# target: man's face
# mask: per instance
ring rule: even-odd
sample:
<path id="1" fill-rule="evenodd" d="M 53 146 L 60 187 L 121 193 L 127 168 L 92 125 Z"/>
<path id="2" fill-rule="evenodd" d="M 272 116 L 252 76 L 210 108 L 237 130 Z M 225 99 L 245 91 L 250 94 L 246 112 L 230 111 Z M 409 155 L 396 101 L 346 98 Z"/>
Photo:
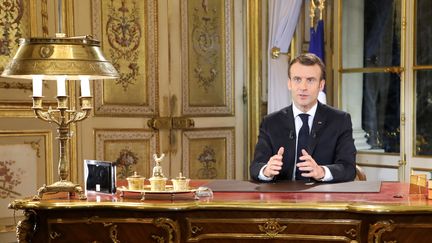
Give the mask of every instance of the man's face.
<path id="1" fill-rule="evenodd" d="M 306 112 L 316 104 L 319 92 L 324 88 L 325 81 L 323 78 L 321 81 L 321 71 L 320 67 L 316 64 L 312 66 L 303 65 L 299 63 L 296 63 L 291 66 L 291 70 L 290 77 L 288 80 L 288 88 L 291 92 L 293 101 L 297 108 L 298 108 L 304 112 Z"/>

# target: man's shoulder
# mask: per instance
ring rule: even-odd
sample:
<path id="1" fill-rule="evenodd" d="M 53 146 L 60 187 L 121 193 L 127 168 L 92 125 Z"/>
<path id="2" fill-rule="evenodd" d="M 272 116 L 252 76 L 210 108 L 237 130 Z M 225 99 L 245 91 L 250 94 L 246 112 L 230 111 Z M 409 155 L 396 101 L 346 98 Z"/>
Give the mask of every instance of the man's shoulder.
<path id="1" fill-rule="evenodd" d="M 349 113 L 344 111 L 328 105 L 324 104 L 320 104 L 318 107 L 324 112 L 328 114 L 339 116 L 345 116 L 349 115 Z"/>
<path id="2" fill-rule="evenodd" d="M 292 117 L 292 105 L 285 107 L 277 111 L 275 111 L 264 116 L 264 121 L 270 121 L 274 120 L 283 119 L 291 115 Z"/>

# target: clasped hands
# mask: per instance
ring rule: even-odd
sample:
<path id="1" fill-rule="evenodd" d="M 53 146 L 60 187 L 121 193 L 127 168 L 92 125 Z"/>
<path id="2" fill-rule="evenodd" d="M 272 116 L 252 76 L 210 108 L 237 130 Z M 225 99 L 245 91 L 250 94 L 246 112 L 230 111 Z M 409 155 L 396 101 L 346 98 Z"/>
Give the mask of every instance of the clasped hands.
<path id="1" fill-rule="evenodd" d="M 302 156 L 298 158 L 303 162 L 296 163 L 297 169 L 301 171 L 301 176 L 306 177 L 315 178 L 313 179 L 319 180 L 325 176 L 325 172 L 323 167 L 319 166 L 312 157 L 312 156 L 308 154 L 306 150 L 302 149 Z M 279 174 L 279 172 L 282 168 L 283 163 L 282 160 L 284 151 L 284 147 L 280 147 L 276 155 L 272 156 L 267 163 L 267 165 L 263 171 L 264 176 L 271 178 Z"/>

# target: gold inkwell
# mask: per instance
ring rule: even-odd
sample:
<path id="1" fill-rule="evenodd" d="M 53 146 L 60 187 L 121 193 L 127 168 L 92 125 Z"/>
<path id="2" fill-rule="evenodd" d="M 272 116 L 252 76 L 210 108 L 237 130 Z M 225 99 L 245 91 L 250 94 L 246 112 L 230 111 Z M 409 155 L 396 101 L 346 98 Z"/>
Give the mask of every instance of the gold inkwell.
<path id="1" fill-rule="evenodd" d="M 189 190 L 189 183 L 190 179 L 188 179 L 182 175 L 182 172 L 180 172 L 178 177 L 176 179 L 172 179 L 173 189 L 175 191 L 185 191 Z"/>
<path id="2" fill-rule="evenodd" d="M 158 158 L 156 154 L 154 154 L 153 157 L 155 161 L 155 165 L 153 169 L 153 173 L 151 178 L 149 178 L 151 189 L 151 191 L 165 191 L 167 178 L 163 176 L 162 167 L 160 164 L 163 159 L 165 155 L 166 154 L 163 154 L 159 157 Z"/>
<path id="3" fill-rule="evenodd" d="M 140 176 L 135 170 L 134 175 L 127 177 L 128 185 L 128 189 L 131 190 L 143 190 L 144 186 L 145 177 Z"/>

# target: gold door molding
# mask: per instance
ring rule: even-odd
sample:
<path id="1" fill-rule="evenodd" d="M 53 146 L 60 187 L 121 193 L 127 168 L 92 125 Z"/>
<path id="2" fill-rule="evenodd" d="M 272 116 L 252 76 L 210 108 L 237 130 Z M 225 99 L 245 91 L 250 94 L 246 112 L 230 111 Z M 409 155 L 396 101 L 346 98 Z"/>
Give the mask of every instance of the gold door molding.
<path id="1" fill-rule="evenodd" d="M 156 146 L 158 142 L 158 134 L 152 131 L 145 129 L 95 129 L 95 142 L 96 160 L 102 160 L 116 162 L 117 170 L 117 178 L 121 179 L 125 179 L 133 174 L 134 171 L 148 178 L 151 176 L 150 169 L 153 165 L 153 159 L 152 155 L 156 152 Z"/>
<path id="2" fill-rule="evenodd" d="M 232 17 L 232 0 L 226 0 L 225 1 L 213 0 L 204 1 L 198 0 L 192 0 L 190 1 L 181 1 L 181 24 L 182 68 L 182 78 L 183 94 L 182 111 L 183 115 L 219 116 L 224 115 L 234 115 L 232 64 L 233 60 L 232 47 L 233 36 Z"/>
<path id="3" fill-rule="evenodd" d="M 110 60 L 119 72 L 120 78 L 111 81 L 107 80 L 95 83 L 95 115 L 122 116 L 150 116 L 158 113 L 158 108 L 156 96 L 158 87 L 158 63 L 157 0 L 144 1 L 118 0 L 108 1 L 92 0 L 92 13 L 93 33 L 97 38 L 101 40 L 102 49 L 108 60 Z"/>
<path id="4" fill-rule="evenodd" d="M 221 129 L 204 129 L 184 131 L 182 142 L 183 147 L 182 170 L 186 177 L 197 179 L 234 179 L 235 171 L 234 163 L 235 157 L 235 140 L 234 136 L 235 132 L 234 128 L 225 128 Z"/>
<path id="5" fill-rule="evenodd" d="M 1 1 L 0 14 L 2 21 L 2 25 L 0 28 L 1 43 L 0 58 L 0 71 L 3 71 L 5 66 L 13 56 L 18 48 L 19 40 L 21 38 L 35 37 L 38 33 L 38 28 L 44 31 L 48 29 L 47 23 L 48 15 L 47 10 L 47 1 L 37 2 L 34 0 L 25 0 L 23 1 L 17 1 L 9 4 L 5 1 Z M 29 98 L 32 94 L 32 80 L 11 79 L 1 78 L 0 81 L 0 117 L 33 117 L 34 115 L 31 109 L 32 103 L 31 99 Z M 44 81 L 44 96 L 50 98 L 49 102 L 45 102 L 46 106 L 54 104 L 52 97 L 56 95 L 51 96 L 52 92 L 45 93 L 48 91 L 52 91 L 51 84 L 48 88 L 48 83 Z M 36 11 L 38 3 L 41 7 L 40 17 L 42 15 L 42 23 L 39 24 Z"/>

